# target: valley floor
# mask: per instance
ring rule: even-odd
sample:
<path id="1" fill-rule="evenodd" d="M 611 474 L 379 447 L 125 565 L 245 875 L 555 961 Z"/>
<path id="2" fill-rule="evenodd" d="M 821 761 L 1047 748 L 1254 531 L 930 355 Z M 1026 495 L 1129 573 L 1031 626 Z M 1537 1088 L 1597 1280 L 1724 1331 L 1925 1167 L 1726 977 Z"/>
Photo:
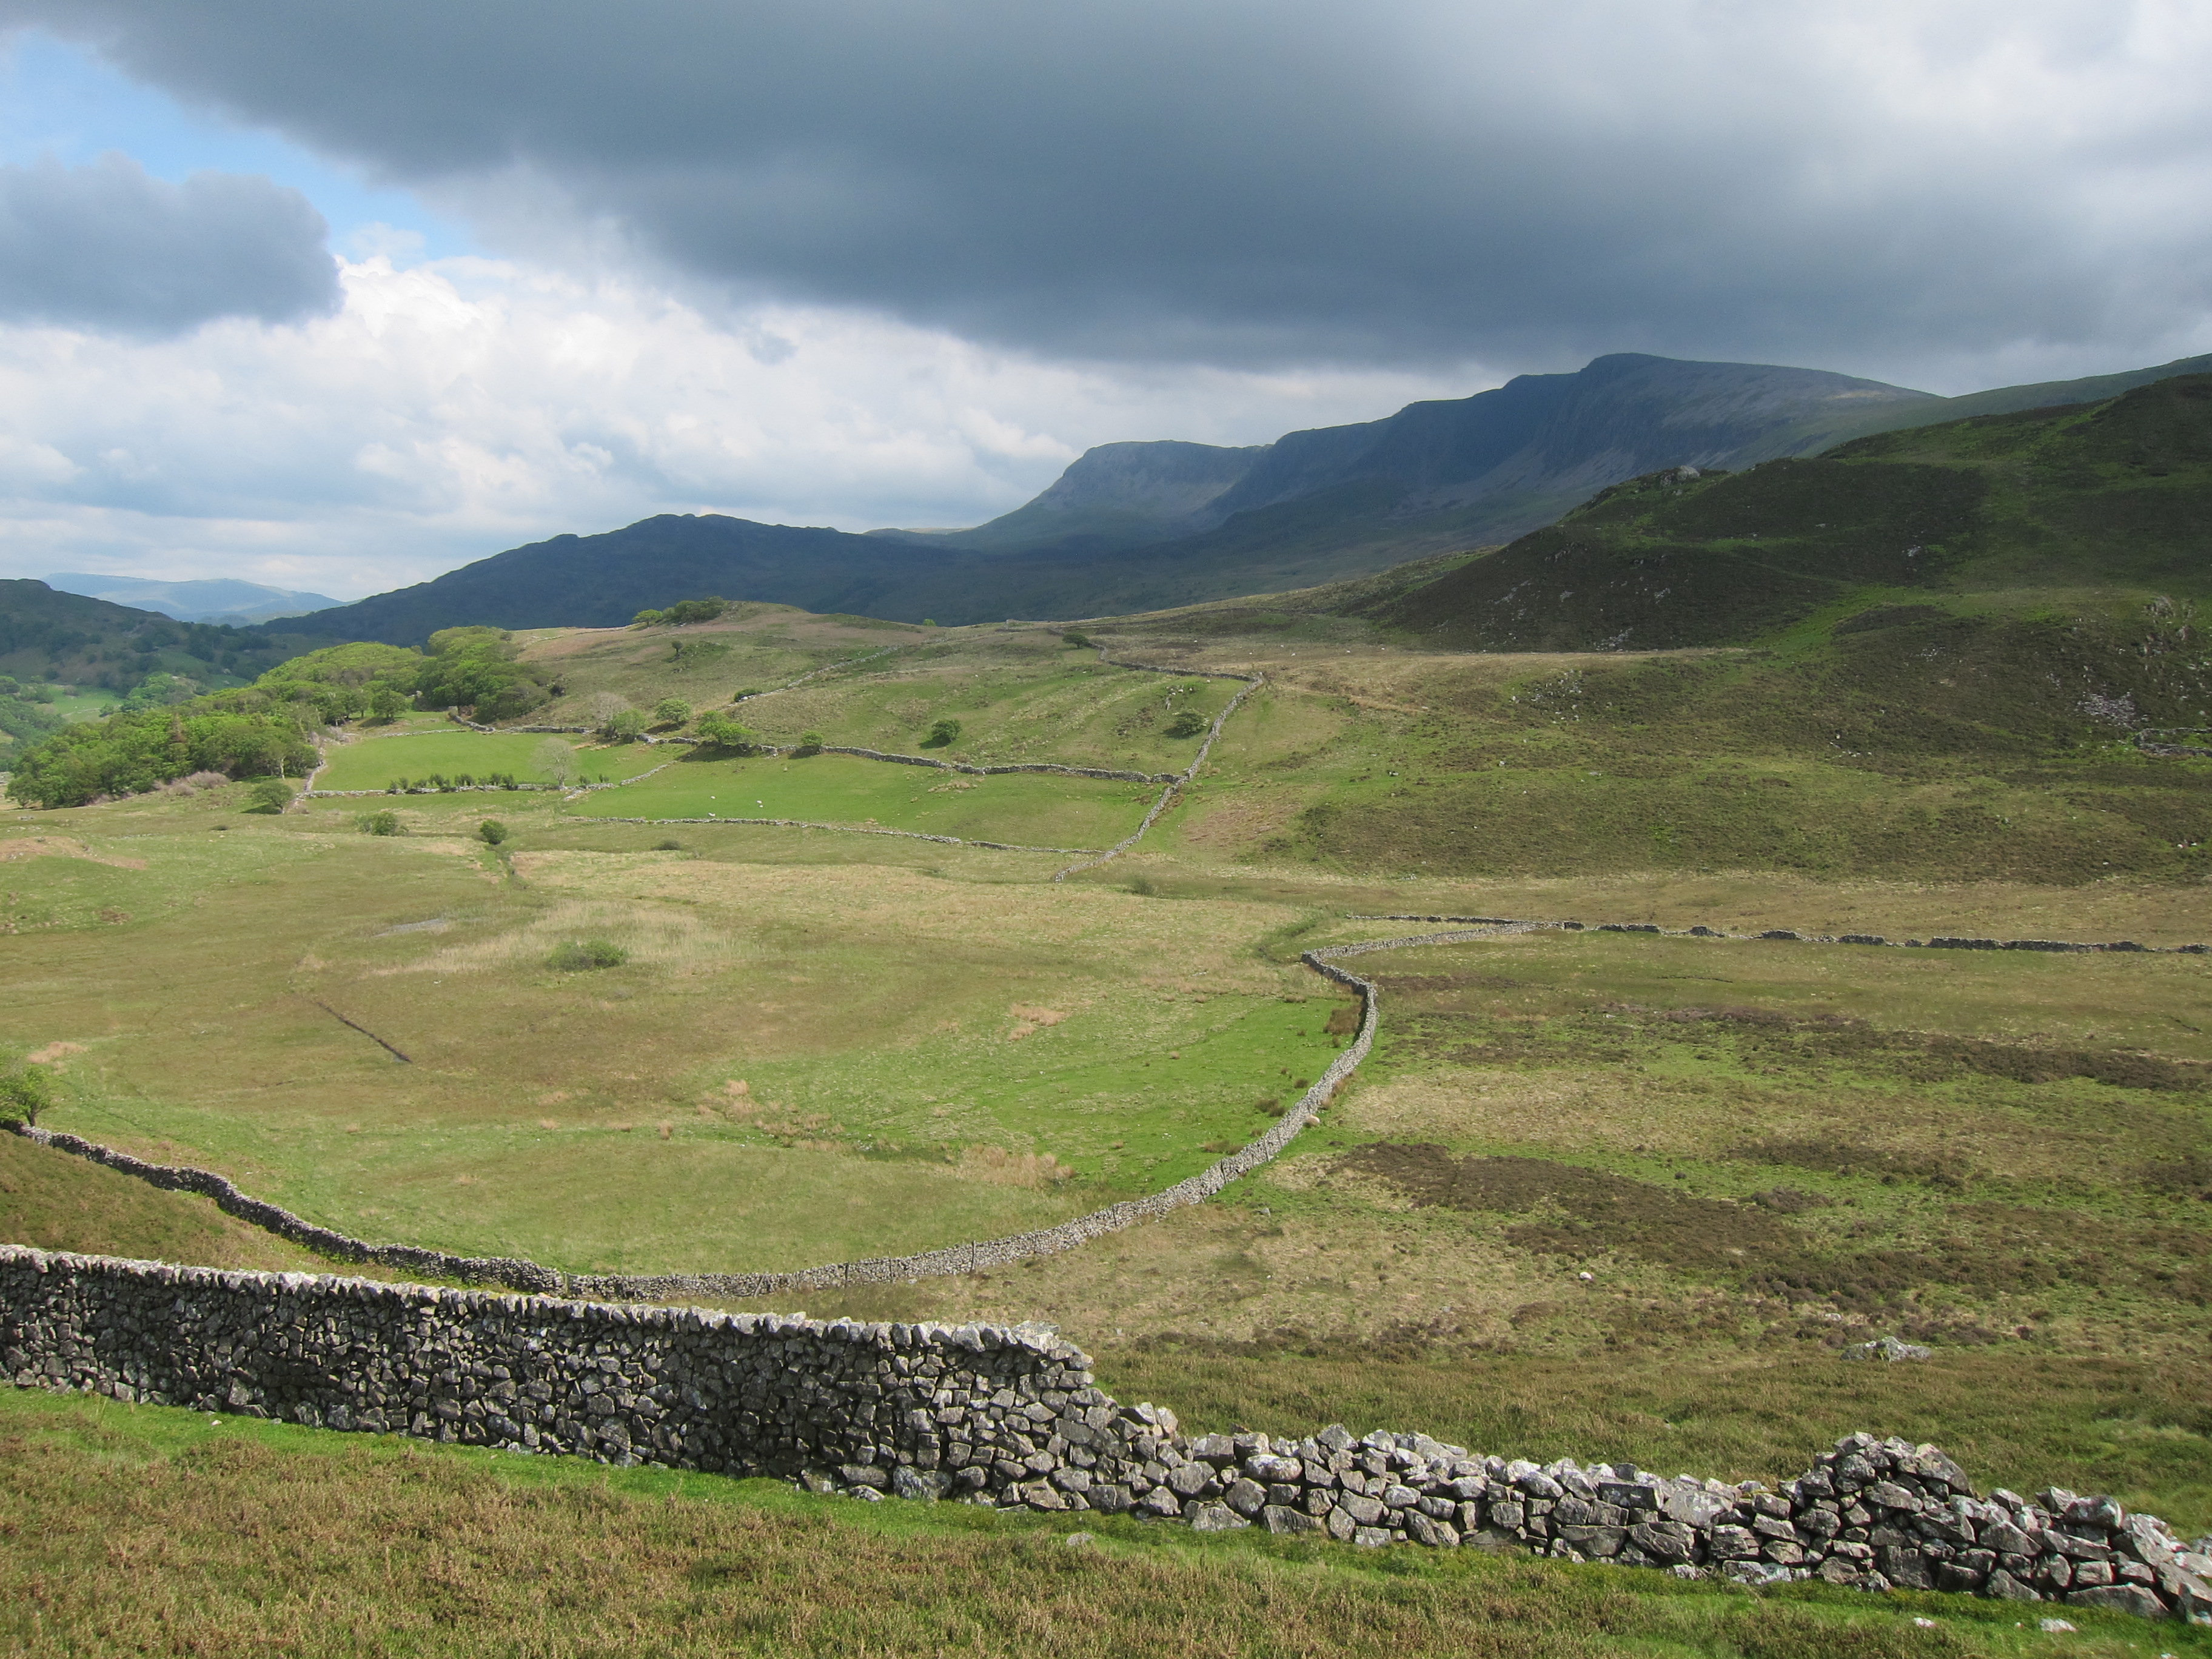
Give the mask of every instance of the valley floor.
<path id="1" fill-rule="evenodd" d="M 1387 916 L 1470 915 L 1819 933 L 2194 943 L 2212 939 L 2202 856 L 2212 766 L 2124 751 L 1881 762 L 1719 728 L 1608 714 L 1594 687 L 1635 660 L 1420 657 L 1314 623 L 1225 636 L 1165 622 L 1115 654 L 1267 675 L 1191 787 L 1133 854 L 1055 884 L 1066 857 L 817 830 L 616 823 L 629 794 L 811 792 L 792 815 L 1051 845 L 1106 845 L 1158 791 L 1089 780 L 953 775 L 849 759 L 691 762 L 569 802 L 552 790 L 325 799 L 260 817 L 235 788 L 0 818 L 0 1039 L 56 1069 L 54 1128 L 228 1175 L 244 1188 L 349 1234 L 625 1273 L 793 1267 L 1018 1231 L 1168 1185 L 1267 1128 L 1345 1042 L 1346 999 L 1297 963 L 1302 949 L 1433 930 Z M 2212 1044 L 2204 957 L 1950 951 L 1550 930 L 1358 958 L 1382 987 L 1382 1039 L 1353 1084 L 1283 1158 L 1211 1202 L 1060 1255 L 981 1274 L 803 1298 L 815 1317 L 1049 1320 L 1098 1358 L 1102 1387 L 1171 1404 L 1194 1429 L 1407 1428 L 1491 1450 L 1773 1479 L 1855 1428 L 1937 1442 L 1987 1480 L 2110 1492 L 2194 1534 L 2212 1525 Z M 1914 1627 L 1896 1601 L 1686 1590 L 1640 1575 L 1479 1560 L 1411 1564 L 1115 1531 L 1074 1549 L 1035 1523 L 897 1515 L 669 1475 L 553 1469 L 26 1396 L 4 1400 L 17 1590 L 53 1651 L 158 1644 L 153 1610 L 101 1614 L 54 1495 L 81 1486 L 107 1560 L 159 1586 L 171 1620 L 221 1619 L 280 1650 L 313 1622 L 329 1651 L 431 1651 L 428 1623 L 372 1644 L 384 1582 L 431 1585 L 471 1642 L 568 1592 L 507 1563 L 599 1556 L 569 1651 L 614 1650 L 630 1629 L 666 1650 L 1276 1651 L 1859 1653 L 2038 1650 L 2001 1608 L 1938 1598 L 1940 1629 Z M 1218 710 L 1231 684 L 1099 671 L 1048 635 L 975 629 L 809 684 L 803 709 L 741 704 L 766 734 L 905 750 L 957 708 L 955 757 L 1180 769 L 1195 745 L 1165 735 L 1176 699 Z M 301 1269 L 312 1260 L 189 1199 L 0 1138 L 0 1236 L 48 1248 Z M 333 755 L 365 788 L 479 739 L 438 733 L 361 738 Z M 281 1547 L 327 1565 L 329 1604 L 246 1595 L 247 1563 Z M 633 694 L 654 689 L 634 635 L 557 638 L 578 698 L 600 649 Z M 927 1592 L 849 1603 L 805 1589 L 849 1558 Z M 1840 1356 L 1876 1333 L 1930 1344 L 1929 1361 L 1873 1367 Z M 186 1548 L 227 1504 L 262 1542 Z M 363 1517 L 410 1543 L 387 1568 L 356 1545 Z M 603 939 L 621 964 L 564 971 L 556 948 Z M 585 747 L 586 769 L 634 775 L 644 752 Z M 811 663 L 771 641 L 761 679 Z M 402 835 L 362 835 L 356 819 L 389 807 Z"/>

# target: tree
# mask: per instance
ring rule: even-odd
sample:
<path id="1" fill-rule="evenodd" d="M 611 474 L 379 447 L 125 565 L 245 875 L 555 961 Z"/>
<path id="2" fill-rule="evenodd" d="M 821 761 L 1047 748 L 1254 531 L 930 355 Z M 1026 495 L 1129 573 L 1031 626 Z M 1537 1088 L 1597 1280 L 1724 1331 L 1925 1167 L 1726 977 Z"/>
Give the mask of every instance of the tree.
<path id="1" fill-rule="evenodd" d="M 941 718 L 930 726 L 922 747 L 946 747 L 957 741 L 962 732 L 961 723 L 955 719 Z"/>
<path id="2" fill-rule="evenodd" d="M 532 752 L 533 769 L 557 786 L 565 788 L 570 787 L 580 775 L 574 748 L 560 737 L 549 737 Z"/>
<path id="3" fill-rule="evenodd" d="M 248 811 L 281 815 L 292 802 L 295 795 L 291 785 L 280 776 L 257 780 L 248 791 Z"/>
<path id="4" fill-rule="evenodd" d="M 634 741 L 646 730 L 648 716 L 635 708 L 625 708 L 614 715 L 602 728 L 602 735 L 610 741 Z"/>
<path id="5" fill-rule="evenodd" d="M 634 628 L 648 628 L 658 624 L 663 620 L 663 612 L 654 609 L 642 609 L 635 613 L 629 625 Z"/>
<path id="6" fill-rule="evenodd" d="M 1067 645 L 1079 648 L 1085 648 L 1093 646 L 1095 642 L 1088 636 L 1078 630 L 1070 629 L 1062 634 L 1061 638 Z"/>
<path id="7" fill-rule="evenodd" d="M 407 696 L 389 680 L 380 680 L 368 688 L 368 718 L 380 726 L 388 726 L 407 712 Z"/>
<path id="8" fill-rule="evenodd" d="M 613 736 L 616 721 L 623 714 L 634 712 L 629 702 L 617 693 L 607 690 L 591 694 L 585 702 L 586 718 L 592 728 L 603 736 Z"/>
<path id="9" fill-rule="evenodd" d="M 809 730 L 802 733 L 794 753 L 801 757 L 810 757 L 818 754 L 823 746 L 824 739 L 822 732 L 813 730 Z"/>
<path id="10" fill-rule="evenodd" d="M 490 847 L 496 847 L 503 843 L 508 837 L 510 833 L 507 826 L 496 820 L 485 820 L 480 823 L 477 833 L 480 839 Z"/>
<path id="11" fill-rule="evenodd" d="M 0 1121 L 34 1125 L 40 1114 L 53 1105 L 52 1074 L 40 1066 L 25 1064 L 0 1075 Z"/>
<path id="12" fill-rule="evenodd" d="M 1210 724 L 1204 716 L 1196 710 L 1186 709 L 1177 714 L 1165 730 L 1165 736 L 1173 738 L 1187 738 L 1201 735 L 1207 730 Z"/>
<path id="13" fill-rule="evenodd" d="M 759 744 L 759 734 L 723 711 L 714 711 L 699 719 L 694 729 L 702 743 L 708 747 L 724 749 L 747 754 Z"/>
<path id="14" fill-rule="evenodd" d="M 652 712 L 655 723 L 672 726 L 679 726 L 690 720 L 693 713 L 691 706 L 681 698 L 668 696 L 657 702 Z"/>

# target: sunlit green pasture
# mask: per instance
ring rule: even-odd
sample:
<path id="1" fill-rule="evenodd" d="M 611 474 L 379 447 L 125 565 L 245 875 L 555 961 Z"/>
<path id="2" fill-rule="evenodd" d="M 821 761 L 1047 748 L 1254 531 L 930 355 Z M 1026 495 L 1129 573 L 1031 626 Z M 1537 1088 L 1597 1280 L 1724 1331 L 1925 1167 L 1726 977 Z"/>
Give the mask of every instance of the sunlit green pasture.
<path id="1" fill-rule="evenodd" d="M 1108 846 L 1133 830 L 1158 793 L 1158 786 L 1046 775 L 1018 774 L 976 777 L 932 769 L 825 754 L 810 757 L 684 758 L 632 785 L 594 793 L 568 807 L 576 816 L 660 818 L 778 817 L 827 823 L 866 824 L 1014 843 L 1079 848 Z"/>
<path id="2" fill-rule="evenodd" d="M 507 774 L 523 782 L 544 783 L 554 781 L 542 757 L 548 741 L 567 746 L 580 775 L 590 781 L 630 778 L 675 757 L 681 750 L 644 744 L 586 744 L 586 739 L 523 733 L 477 733 L 451 726 L 441 730 L 394 736 L 370 735 L 327 745 L 325 764 L 314 781 L 318 788 L 333 790 L 386 789 L 403 781 L 419 784 L 435 775 L 454 782 L 465 775 L 483 783 L 495 774 Z"/>
<path id="3" fill-rule="evenodd" d="M 66 839 L 5 866 L 21 932 L 0 942 L 9 1009 L 0 1034 L 20 1052 L 63 1042 L 60 1127 L 164 1158 L 222 1169 L 250 1189 L 356 1235 L 527 1255 L 566 1267 L 635 1270 L 776 1267 L 944 1244 L 1033 1226 L 1176 1179 L 1262 1131 L 1335 1051 L 1322 1029 L 1335 1000 L 1306 973 L 1261 961 L 1251 947 L 1289 914 L 1273 907 L 1156 902 L 1119 891 L 972 885 L 897 866 L 745 864 L 661 854 L 513 851 L 513 869 L 462 835 L 359 836 L 333 812 L 258 818 L 185 802 L 146 811 L 132 834 Z M 621 967 L 566 973 L 549 965 L 558 945 L 605 938 L 628 955 Z"/>

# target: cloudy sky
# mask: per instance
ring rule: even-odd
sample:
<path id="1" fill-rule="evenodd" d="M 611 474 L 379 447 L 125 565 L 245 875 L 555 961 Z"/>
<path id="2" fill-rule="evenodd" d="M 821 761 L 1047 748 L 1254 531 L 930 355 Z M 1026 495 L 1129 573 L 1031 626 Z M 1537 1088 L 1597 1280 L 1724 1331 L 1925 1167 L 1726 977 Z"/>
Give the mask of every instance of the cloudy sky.
<path id="1" fill-rule="evenodd" d="M 521 541 L 681 510 L 845 527 L 973 523 L 1020 503 L 1091 443 L 1153 436 L 1245 444 L 1629 350 L 1826 367 L 1943 392 L 2155 363 L 2212 348 L 2212 14 L 2193 0 L 1855 0 L 1847 7 L 1754 0 L 854 0 L 802 5 L 748 0 L 0 0 L 0 574 L 230 575 L 350 596 L 415 580 Z"/>

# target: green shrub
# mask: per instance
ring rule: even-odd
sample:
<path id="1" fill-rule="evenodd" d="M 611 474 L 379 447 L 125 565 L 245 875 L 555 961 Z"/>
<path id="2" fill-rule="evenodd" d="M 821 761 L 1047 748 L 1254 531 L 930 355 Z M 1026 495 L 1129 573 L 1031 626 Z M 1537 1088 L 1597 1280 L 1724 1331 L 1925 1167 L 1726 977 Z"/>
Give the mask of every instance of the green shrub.
<path id="1" fill-rule="evenodd" d="M 34 1125 L 40 1114 L 53 1105 L 52 1075 L 41 1066 L 23 1065 L 0 1074 L 0 1122 Z"/>
<path id="2" fill-rule="evenodd" d="M 634 628 L 648 628 L 658 624 L 663 620 L 663 612 L 655 609 L 642 609 L 635 614 L 630 626 Z"/>
<path id="3" fill-rule="evenodd" d="M 282 814 L 294 799 L 293 786 L 283 778 L 264 778 L 255 781 L 249 788 L 246 810 L 258 813 Z"/>
<path id="4" fill-rule="evenodd" d="M 627 963 L 628 956 L 625 951 L 605 939 L 585 941 L 568 941 L 556 947 L 548 958 L 550 966 L 565 971 L 577 971 L 617 967 Z"/>
<path id="5" fill-rule="evenodd" d="M 362 815 L 356 819 L 356 828 L 363 833 L 381 836 L 393 836 L 404 833 L 398 815 L 390 809 Z"/>
<path id="6" fill-rule="evenodd" d="M 673 726 L 680 726 L 690 720 L 693 713 L 691 706 L 681 698 L 668 696 L 656 702 L 652 712 L 654 721 L 661 725 Z"/>
<path id="7" fill-rule="evenodd" d="M 1061 638 L 1066 644 L 1080 648 L 1087 648 L 1095 646 L 1095 641 L 1081 632 L 1071 629 L 1063 633 Z"/>
<path id="8" fill-rule="evenodd" d="M 499 821 L 486 819 L 480 823 L 477 833 L 480 839 L 489 845 L 495 848 L 504 842 L 508 837 L 510 833 L 507 826 Z"/>
<path id="9" fill-rule="evenodd" d="M 653 850 L 671 851 L 682 849 L 682 842 L 672 838 L 663 840 L 656 843 Z"/>
<path id="10" fill-rule="evenodd" d="M 1174 738 L 1187 738 L 1201 735 L 1207 731 L 1210 722 L 1196 710 L 1186 709 L 1176 714 L 1165 729 L 1165 736 Z"/>
<path id="11" fill-rule="evenodd" d="M 817 731 L 810 730 L 802 733 L 794 753 L 800 757 L 808 757 L 818 754 L 822 750 L 824 741 L 823 735 Z"/>
<path id="12" fill-rule="evenodd" d="M 704 745 L 748 754 L 759 744 L 759 737 L 757 732 L 726 713 L 716 710 L 700 719 L 694 730 Z"/>
<path id="13" fill-rule="evenodd" d="M 956 742 L 961 734 L 962 726 L 958 720 L 949 718 L 937 720 L 930 727 L 922 744 L 923 747 L 946 747 Z"/>

